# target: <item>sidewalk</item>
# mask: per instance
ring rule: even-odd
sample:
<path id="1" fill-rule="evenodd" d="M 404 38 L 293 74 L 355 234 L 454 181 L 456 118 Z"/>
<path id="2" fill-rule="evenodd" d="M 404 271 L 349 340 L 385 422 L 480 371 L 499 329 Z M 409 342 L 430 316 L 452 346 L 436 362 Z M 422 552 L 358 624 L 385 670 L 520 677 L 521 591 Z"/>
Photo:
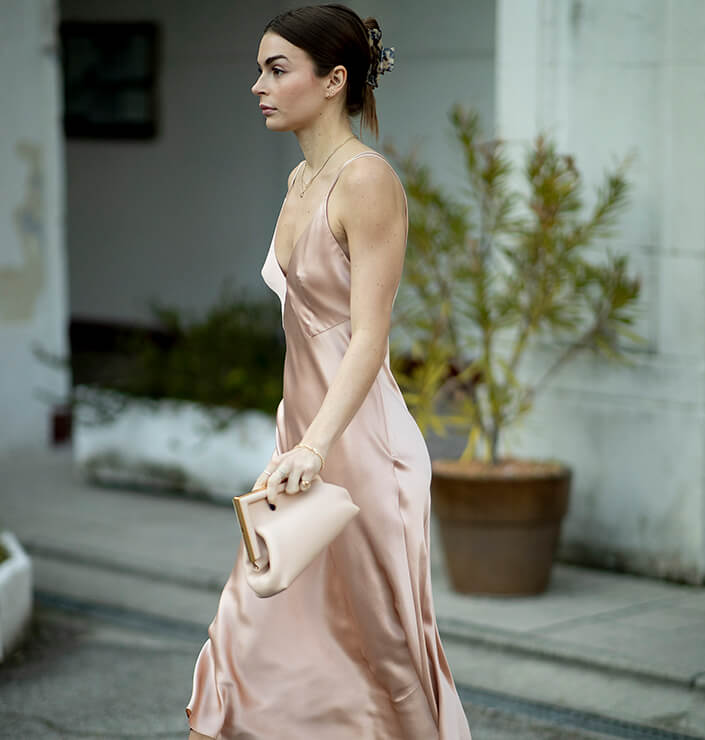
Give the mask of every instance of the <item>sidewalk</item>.
<path id="1" fill-rule="evenodd" d="M 469 597 L 451 592 L 445 579 L 439 535 L 432 529 L 433 583 L 437 619 L 455 681 L 467 697 L 495 692 L 518 699 L 549 704 L 669 731 L 705 738 L 705 589 L 560 564 L 555 564 L 549 591 L 537 597 Z M 205 633 L 217 606 L 219 594 L 232 568 L 239 541 L 234 511 L 227 505 L 144 492 L 102 489 L 84 484 L 73 469 L 69 447 L 34 455 L 18 455 L 0 459 L 1 527 L 13 530 L 33 559 L 35 594 L 40 601 L 55 598 L 133 610 Z"/>

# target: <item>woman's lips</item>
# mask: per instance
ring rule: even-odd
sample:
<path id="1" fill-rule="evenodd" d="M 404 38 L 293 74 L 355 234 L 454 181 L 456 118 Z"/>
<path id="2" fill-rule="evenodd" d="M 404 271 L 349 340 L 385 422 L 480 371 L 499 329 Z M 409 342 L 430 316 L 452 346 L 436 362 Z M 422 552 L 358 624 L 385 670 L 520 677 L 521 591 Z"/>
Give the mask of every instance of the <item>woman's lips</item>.
<path id="1" fill-rule="evenodd" d="M 273 113 L 277 110 L 276 109 L 271 107 L 265 106 L 260 106 L 262 112 L 265 116 Z"/>

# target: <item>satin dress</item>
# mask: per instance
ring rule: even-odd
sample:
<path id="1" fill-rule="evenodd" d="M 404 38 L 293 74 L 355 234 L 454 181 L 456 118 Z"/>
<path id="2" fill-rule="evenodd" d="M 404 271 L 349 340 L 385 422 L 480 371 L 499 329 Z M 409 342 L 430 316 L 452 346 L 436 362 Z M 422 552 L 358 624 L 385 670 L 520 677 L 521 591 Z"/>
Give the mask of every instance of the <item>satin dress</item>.
<path id="1" fill-rule="evenodd" d="M 435 618 L 430 576 L 429 533 L 431 463 L 425 441 L 406 405 L 390 367 L 388 342 L 385 359 L 362 405 L 329 452 L 321 478 L 345 487 L 361 511 L 285 592 L 261 599 L 247 586 L 243 564 L 246 554 L 242 543 L 194 668 L 192 695 L 185 709 L 190 727 L 217 740 L 472 740 L 469 727 L 443 650 Z M 299 442 L 321 404 L 350 340 L 350 261 L 330 230 L 327 213 L 328 199 L 344 166 L 358 157 L 382 155 L 366 150 L 344 163 L 295 246 L 285 275 L 275 255 L 276 228 L 260 275 L 280 299 L 286 343 L 282 398 L 276 413 L 275 454 L 281 454 Z"/>

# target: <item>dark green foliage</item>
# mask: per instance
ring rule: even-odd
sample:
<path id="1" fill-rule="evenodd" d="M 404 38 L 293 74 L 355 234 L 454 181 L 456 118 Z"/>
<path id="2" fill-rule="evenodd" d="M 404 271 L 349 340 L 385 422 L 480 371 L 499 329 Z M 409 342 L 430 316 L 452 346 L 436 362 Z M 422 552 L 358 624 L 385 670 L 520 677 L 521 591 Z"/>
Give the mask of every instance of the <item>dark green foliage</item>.
<path id="1" fill-rule="evenodd" d="M 92 353 L 87 357 L 57 358 L 42 350 L 34 350 L 39 359 L 56 366 L 72 366 L 74 374 L 90 375 L 93 381 L 80 384 L 100 389 L 118 391 L 124 396 L 102 403 L 92 394 L 81 393 L 79 388 L 72 390 L 68 405 L 75 409 L 83 405 L 91 406 L 91 419 L 108 421 L 125 406 L 131 396 L 146 399 L 181 399 L 199 403 L 209 410 L 215 429 L 227 425 L 238 411 L 254 409 L 274 414 L 282 395 L 282 379 L 285 348 L 279 302 L 234 297 L 225 288 L 215 303 L 201 319 L 155 301 L 149 304 L 159 330 L 128 335 L 120 340 L 116 350 L 109 353 Z"/>
<path id="2" fill-rule="evenodd" d="M 119 390 L 144 397 L 186 399 L 206 405 L 230 407 L 236 409 L 258 409 L 273 414 L 281 397 L 283 362 L 283 346 L 277 336 L 281 321 L 280 309 L 269 301 L 258 303 L 222 297 L 201 320 L 187 318 L 176 309 L 152 303 L 152 310 L 160 325 L 175 341 L 167 349 L 144 339 L 138 340 L 127 350 L 139 360 L 125 387 Z"/>
<path id="3" fill-rule="evenodd" d="M 626 204 L 628 186 L 624 176 L 627 161 L 606 176 L 591 210 L 584 216 L 581 176 L 572 157 L 558 153 L 553 143 L 540 134 L 530 148 L 523 172 L 521 192 L 509 185 L 514 172 L 501 140 L 482 141 L 477 114 L 455 105 L 450 116 L 461 151 L 467 178 L 466 198 L 460 203 L 434 183 L 429 168 L 412 155 L 400 157 L 392 147 L 389 151 L 399 164 L 409 199 L 409 235 L 404 277 L 395 306 L 393 365 L 408 404 L 423 431 L 430 427 L 440 435 L 450 427 L 469 435 L 462 459 L 477 457 L 479 446 L 486 461 L 498 462 L 500 432 L 523 417 L 548 379 L 580 350 L 589 349 L 616 360 L 627 357 L 618 342 L 624 336 L 641 341 L 630 329 L 641 282 L 627 275 L 626 257 L 609 255 L 596 262 L 592 255 L 594 242 L 612 235 L 619 215 Z M 554 363 L 538 379 L 519 378 L 520 362 L 532 340 L 543 334 L 551 335 L 560 350 Z M 412 351 L 405 356 L 396 351 L 400 332 L 406 334 Z"/>

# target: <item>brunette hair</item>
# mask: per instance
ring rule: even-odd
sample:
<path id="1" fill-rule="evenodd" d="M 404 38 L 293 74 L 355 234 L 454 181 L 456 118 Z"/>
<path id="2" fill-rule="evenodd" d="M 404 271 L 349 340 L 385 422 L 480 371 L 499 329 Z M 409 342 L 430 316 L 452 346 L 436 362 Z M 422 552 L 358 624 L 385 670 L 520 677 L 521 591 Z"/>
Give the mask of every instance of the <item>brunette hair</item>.
<path id="1" fill-rule="evenodd" d="M 301 7 L 283 12 L 269 21 L 264 30 L 276 33 L 294 45 L 304 50 L 312 58 L 317 76 L 322 77 L 329 73 L 338 64 L 345 66 L 347 71 L 346 110 L 351 117 L 361 113 L 361 125 L 367 128 L 378 138 L 379 134 L 375 99 L 372 87 L 366 82 L 373 56 L 367 29 L 374 28 L 381 29 L 376 19 L 369 17 L 362 20 L 356 12 L 340 3 Z"/>

